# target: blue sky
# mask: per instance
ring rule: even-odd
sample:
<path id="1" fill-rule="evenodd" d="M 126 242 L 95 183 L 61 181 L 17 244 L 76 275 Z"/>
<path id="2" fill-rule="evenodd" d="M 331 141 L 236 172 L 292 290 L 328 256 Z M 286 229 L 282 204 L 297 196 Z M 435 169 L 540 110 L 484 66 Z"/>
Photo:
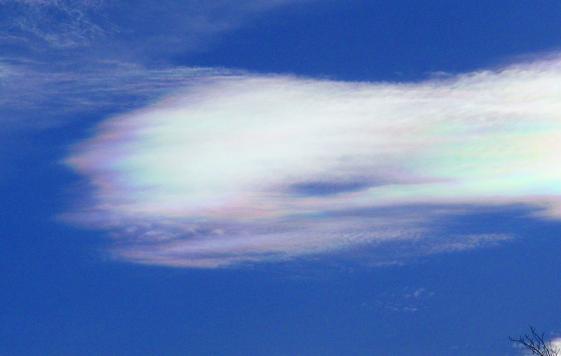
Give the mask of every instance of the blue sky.
<path id="1" fill-rule="evenodd" d="M 561 3 L 554 1 L 408 1 L 274 0 L 208 1 L 0 0 L 0 188 L 2 196 L 0 254 L 0 355 L 523 355 L 507 341 L 533 325 L 554 341 L 561 337 L 559 277 L 561 190 L 558 153 L 561 149 Z"/>

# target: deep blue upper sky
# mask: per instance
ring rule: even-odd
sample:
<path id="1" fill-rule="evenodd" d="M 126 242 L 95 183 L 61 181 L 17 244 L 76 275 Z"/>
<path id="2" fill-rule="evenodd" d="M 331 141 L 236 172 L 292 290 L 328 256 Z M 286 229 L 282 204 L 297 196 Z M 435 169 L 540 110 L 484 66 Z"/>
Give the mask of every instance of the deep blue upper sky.
<path id="1" fill-rule="evenodd" d="M 280 11 L 260 18 L 239 30 L 224 34 L 216 47 L 209 51 L 181 54 L 176 57 L 176 63 L 234 67 L 266 72 L 283 72 L 360 81 L 394 80 L 405 81 L 420 79 L 434 72 L 463 72 L 495 65 L 511 60 L 513 56 L 528 55 L 557 49 L 559 45 L 559 33 L 558 24 L 561 5 L 554 1 L 498 1 L 491 4 L 487 1 L 398 1 L 325 1 Z"/>
<path id="2" fill-rule="evenodd" d="M 124 1 L 119 5 L 93 4 L 83 0 L 52 2 L 0 1 L 0 136 L 3 144 L 0 153 L 0 355 L 498 355 L 517 354 L 507 338 L 525 332 L 530 323 L 554 338 L 561 333 L 560 221 L 535 218 L 530 207 L 520 205 L 470 206 L 465 213 L 439 220 L 435 242 L 459 235 L 500 234 L 514 237 L 478 248 L 450 248 L 440 254 L 422 241 L 383 244 L 370 249 L 215 269 L 189 269 L 136 264 L 106 256 L 112 236 L 105 231 L 73 225 L 61 218 L 85 196 L 84 178 L 61 163 L 73 146 L 91 135 L 95 126 L 115 113 L 128 113 L 190 82 L 164 71 L 196 67 L 363 82 L 415 82 L 438 75 L 462 73 L 555 53 L 561 45 L 561 2 L 551 0 L 517 1 L 361 1 L 317 0 L 268 6 L 259 1 L 225 2 L 210 5 L 195 1 Z M 311 183 L 303 188 L 310 195 L 326 195 L 326 185 Z M 3 67 L 17 74 L 1 76 Z"/>

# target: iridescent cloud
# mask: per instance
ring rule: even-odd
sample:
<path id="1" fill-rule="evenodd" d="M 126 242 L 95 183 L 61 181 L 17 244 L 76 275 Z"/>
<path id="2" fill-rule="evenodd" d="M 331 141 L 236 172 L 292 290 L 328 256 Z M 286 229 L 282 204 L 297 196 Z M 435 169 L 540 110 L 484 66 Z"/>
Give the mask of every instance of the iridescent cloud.
<path id="1" fill-rule="evenodd" d="M 99 126 L 93 137 L 75 146 L 65 162 L 91 182 L 91 193 L 79 210 L 66 218 L 115 233 L 117 243 L 114 250 L 117 256 L 141 263 L 197 267 L 213 267 L 333 251 L 379 241 L 422 238 L 430 233 L 432 220 L 463 205 L 529 204 L 546 217 L 561 217 L 561 164 L 561 57 L 554 58 L 425 82 L 405 84 L 379 83 L 350 83 L 285 76 L 248 75 L 198 77 L 184 90 L 149 107 L 108 119 Z M 433 206 L 439 209 L 402 209 L 414 206 Z"/>

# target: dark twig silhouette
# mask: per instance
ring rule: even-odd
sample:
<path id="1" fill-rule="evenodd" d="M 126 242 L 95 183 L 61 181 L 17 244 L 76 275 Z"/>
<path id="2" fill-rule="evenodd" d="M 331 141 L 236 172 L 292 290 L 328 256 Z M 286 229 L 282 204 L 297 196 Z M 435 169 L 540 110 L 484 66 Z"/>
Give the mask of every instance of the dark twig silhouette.
<path id="1" fill-rule="evenodd" d="M 525 334 L 516 338 L 509 337 L 510 341 L 521 346 L 530 351 L 532 355 L 545 356 L 561 356 L 561 351 L 549 342 L 545 340 L 544 333 L 539 334 L 531 325 L 529 334 Z"/>

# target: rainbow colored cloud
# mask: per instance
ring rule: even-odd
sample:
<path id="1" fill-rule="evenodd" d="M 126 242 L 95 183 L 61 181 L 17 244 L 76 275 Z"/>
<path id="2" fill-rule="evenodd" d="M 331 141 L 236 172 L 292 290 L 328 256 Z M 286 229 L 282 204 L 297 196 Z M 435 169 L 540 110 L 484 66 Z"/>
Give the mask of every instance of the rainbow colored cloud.
<path id="1" fill-rule="evenodd" d="M 143 109 L 105 120 L 93 137 L 75 146 L 66 163 L 91 182 L 91 195 L 82 202 L 81 209 L 67 217 L 82 224 L 112 231 L 117 237 L 114 252 L 119 257 L 142 263 L 194 267 L 216 267 L 239 263 L 281 259 L 343 249 L 372 242 L 417 239 L 429 234 L 436 214 L 433 209 L 399 209 L 414 206 L 438 206 L 438 216 L 467 204 L 485 205 L 524 204 L 535 206 L 540 214 L 555 219 L 561 215 L 561 58 L 555 57 L 514 65 L 495 71 L 485 71 L 409 84 L 375 83 L 351 83 L 282 76 L 251 75 L 209 76 L 194 79 L 186 89 Z"/>

